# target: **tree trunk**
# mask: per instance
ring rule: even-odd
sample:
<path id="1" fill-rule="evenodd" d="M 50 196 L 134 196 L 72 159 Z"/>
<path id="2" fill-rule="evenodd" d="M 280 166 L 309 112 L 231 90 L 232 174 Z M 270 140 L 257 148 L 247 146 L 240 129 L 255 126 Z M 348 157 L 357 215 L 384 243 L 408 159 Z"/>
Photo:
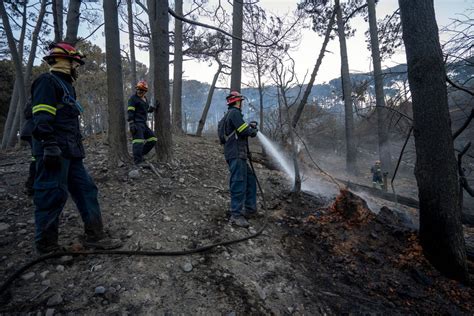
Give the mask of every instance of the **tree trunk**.
<path id="1" fill-rule="evenodd" d="M 74 45 L 77 43 L 78 39 L 77 37 L 80 18 L 80 12 L 81 0 L 69 0 L 69 4 L 66 23 L 67 27 L 67 31 L 65 41 Z"/>
<path id="2" fill-rule="evenodd" d="M 135 90 L 135 86 L 138 81 L 137 77 L 136 64 L 135 48 L 134 39 L 133 18 L 132 0 L 127 0 L 128 19 L 129 39 L 130 50 L 131 68 L 131 88 L 133 92 Z"/>
<path id="3" fill-rule="evenodd" d="M 379 155 L 383 171 L 392 172 L 392 163 L 390 145 L 388 131 L 388 125 L 386 119 L 387 116 L 384 108 L 385 106 L 383 86 L 383 76 L 381 66 L 380 53 L 379 46 L 377 25 L 375 4 L 375 0 L 368 0 L 369 21 L 372 56 L 374 70 L 376 103 L 376 111 L 377 115 Z"/>
<path id="4" fill-rule="evenodd" d="M 301 191 L 301 176 L 300 176 L 296 145 L 293 128 L 291 124 L 290 116 L 289 112 L 290 112 L 287 100 L 286 94 L 283 88 L 281 88 L 281 93 L 285 107 L 287 124 L 288 126 L 288 132 L 291 144 L 292 157 L 294 168 L 294 186 L 292 190 L 294 194 L 299 194 Z"/>
<path id="5" fill-rule="evenodd" d="M 21 119 L 21 113 L 25 103 L 19 103 L 12 108 L 13 112 L 13 121 L 9 133 L 7 141 L 6 147 L 14 147 L 16 138 L 17 137 Z M 24 45 L 26 33 L 27 23 L 27 7 L 26 2 L 23 4 L 22 21 L 22 25 L 19 39 L 17 47 L 18 47 L 18 53 L 21 63 L 22 71 L 23 73 L 23 59 Z M 25 87 L 25 101 L 26 99 L 26 84 Z"/>
<path id="6" fill-rule="evenodd" d="M 242 41 L 234 38 L 232 40 L 232 46 L 231 79 L 231 85 L 230 87 L 231 91 L 241 91 L 241 79 L 242 57 Z M 239 0 L 233 0 L 233 18 L 232 33 L 235 37 L 242 38 L 243 9 L 243 1 Z"/>
<path id="7" fill-rule="evenodd" d="M 112 167 L 116 167 L 119 161 L 128 161 L 129 159 L 126 142 L 127 137 L 125 131 L 125 120 L 122 71 L 122 67 L 120 51 L 120 37 L 118 25 L 118 20 L 117 1 L 104 1 L 103 5 L 104 13 L 104 25 L 106 41 L 107 82 L 108 110 L 108 115 L 109 127 L 108 131 L 109 149 L 109 162 Z"/>
<path id="8" fill-rule="evenodd" d="M 341 72 L 345 114 L 345 127 L 346 149 L 346 171 L 353 174 L 358 174 L 356 162 L 357 158 L 357 153 L 355 145 L 354 132 L 353 106 L 352 101 L 352 89 L 348 62 L 346 42 L 344 29 L 344 25 L 341 8 L 338 0 L 336 0 L 335 5 L 337 20 L 338 35 L 340 44 L 341 64 Z"/>
<path id="9" fill-rule="evenodd" d="M 52 0 L 53 19 L 54 29 L 54 33 L 55 35 L 54 40 L 56 43 L 62 41 L 63 33 L 63 0 Z"/>
<path id="10" fill-rule="evenodd" d="M 18 83 L 18 79 L 15 79 L 14 87 L 12 93 L 10 101 L 9 108 L 6 121 L 5 122 L 2 138 L 1 149 L 6 149 L 13 123 L 16 109 L 14 108 L 18 105 L 19 95 L 19 90 L 18 92 L 19 87 Z"/>
<path id="11" fill-rule="evenodd" d="M 223 67 L 223 64 L 218 61 L 219 67 L 218 65 L 218 69 L 215 74 L 209 90 L 205 106 L 198 124 L 198 127 L 196 132 L 196 136 L 202 136 L 202 132 L 204 128 L 208 113 L 211 103 L 216 84 L 216 83 L 221 72 Z"/>
<path id="12" fill-rule="evenodd" d="M 152 69 L 154 80 L 153 92 L 157 103 L 157 109 L 155 113 L 155 130 L 158 138 L 156 151 L 158 160 L 162 162 L 170 162 L 172 159 L 172 136 L 171 131 L 170 108 L 169 77 L 169 53 L 168 0 L 148 0 L 149 17 L 151 29 L 151 40 L 153 48 L 154 59 L 154 68 Z"/>
<path id="13" fill-rule="evenodd" d="M 3 22 L 3 29 L 6 34 L 9 48 L 15 67 L 16 81 L 15 85 L 17 85 L 18 93 L 19 100 L 13 104 L 14 108 L 11 108 L 10 111 L 15 111 L 11 113 L 16 113 L 18 110 L 18 104 L 25 104 L 26 100 L 25 91 L 23 71 L 22 59 L 17 49 L 7 13 L 3 1 L 0 1 L 0 14 L 2 18 Z M 13 117 L 13 126 L 15 117 Z"/>
<path id="14" fill-rule="evenodd" d="M 38 40 L 39 35 L 46 11 L 47 0 L 42 0 L 41 3 L 40 9 L 34 30 L 33 30 L 30 50 L 27 64 L 26 66 L 24 79 L 25 81 L 24 85 L 25 87 L 25 100 L 29 99 L 28 98 L 31 84 L 31 77 L 33 65 L 35 59 Z M 23 118 L 23 110 L 26 104 L 18 104 L 16 107 L 13 123 L 10 127 L 10 134 L 8 138 L 7 147 L 14 146 L 16 138 L 18 135 L 18 131 L 20 131 L 22 126 Z M 20 45 L 24 46 L 23 45 L 24 39 L 24 35 L 20 41 Z M 23 50 L 21 50 L 21 55 L 23 54 Z M 26 21 L 25 23 L 25 29 L 26 27 Z"/>
<path id="15" fill-rule="evenodd" d="M 420 225 L 419 234 L 424 253 L 427 258 L 436 268 L 449 277 L 464 281 L 468 280 L 469 276 L 467 270 L 465 246 L 461 222 L 461 211 L 459 205 L 459 187 L 456 162 L 451 131 L 451 123 L 447 98 L 446 75 L 432 0 L 399 0 L 404 41 L 407 59 L 409 84 L 412 96 L 413 108 L 413 119 L 416 155 L 415 175 L 417 180 L 419 194 L 420 216 Z"/>
<path id="16" fill-rule="evenodd" d="M 328 27 L 325 33 L 325 38 L 318 57 L 317 61 L 315 65 L 308 84 L 304 92 L 303 96 L 293 117 L 292 126 L 296 128 L 297 123 L 300 118 L 304 108 L 307 102 L 309 95 L 311 91 L 317 74 L 325 53 L 326 52 L 326 48 L 330 38 L 330 35 L 332 31 L 335 18 L 336 11 L 334 11 L 329 22 Z"/>
<path id="17" fill-rule="evenodd" d="M 181 100 L 182 94 L 182 82 L 183 60 L 183 54 L 182 50 L 183 42 L 182 25 L 182 21 L 178 19 L 175 19 L 175 32 L 174 55 L 174 64 L 173 87 L 172 112 L 173 114 L 173 129 L 175 133 L 183 134 L 182 123 L 182 104 Z M 178 15 L 183 16 L 183 0 L 175 0 L 175 11 Z"/>

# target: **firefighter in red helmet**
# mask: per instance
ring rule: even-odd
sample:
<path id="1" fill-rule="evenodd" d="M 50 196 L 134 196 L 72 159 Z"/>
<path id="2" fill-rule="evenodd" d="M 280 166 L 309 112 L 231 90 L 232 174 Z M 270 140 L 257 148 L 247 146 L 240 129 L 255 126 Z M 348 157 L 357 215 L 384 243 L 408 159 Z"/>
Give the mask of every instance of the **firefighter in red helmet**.
<path id="1" fill-rule="evenodd" d="M 78 78 L 78 67 L 84 64 L 85 56 L 69 43 L 51 43 L 48 54 L 43 58 L 50 66 L 50 71 L 39 76 L 32 85 L 31 92 L 31 105 L 33 125 L 32 136 L 33 153 L 36 160 L 36 172 L 34 184 L 35 222 L 36 229 L 35 236 L 35 247 L 38 254 L 43 254 L 60 250 L 58 239 L 59 218 L 68 197 L 68 192 L 76 205 L 84 223 L 83 246 L 104 249 L 113 249 L 121 246 L 121 241 L 105 236 L 101 212 L 97 198 L 98 190 L 85 168 L 83 162 L 85 156 L 80 129 L 79 116 L 84 110 L 76 99 L 76 93 L 72 83 Z"/>
<path id="2" fill-rule="evenodd" d="M 136 85 L 136 93 L 129 98 L 127 110 L 128 116 L 129 128 L 132 135 L 132 147 L 134 163 L 138 165 L 144 161 L 144 155 L 150 152 L 156 143 L 157 139 L 154 133 L 147 125 L 147 121 L 148 113 L 154 111 L 153 107 L 149 106 L 148 100 L 145 96 L 148 90 L 148 85 L 145 80 L 140 80 Z"/>

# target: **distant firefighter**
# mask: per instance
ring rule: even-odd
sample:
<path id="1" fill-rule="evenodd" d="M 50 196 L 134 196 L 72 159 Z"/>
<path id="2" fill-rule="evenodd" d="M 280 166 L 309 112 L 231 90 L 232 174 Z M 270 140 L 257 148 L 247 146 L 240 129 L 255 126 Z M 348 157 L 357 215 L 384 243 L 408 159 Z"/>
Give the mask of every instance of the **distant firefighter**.
<path id="1" fill-rule="evenodd" d="M 375 163 L 375 165 L 371 167 L 372 179 L 372 183 L 374 188 L 378 187 L 376 186 L 379 185 L 381 189 L 385 188 L 383 186 L 383 176 L 381 167 L 381 163 L 378 159 Z"/>
<path id="2" fill-rule="evenodd" d="M 144 161 L 144 155 L 148 154 L 153 148 L 157 141 L 157 138 L 153 131 L 146 125 L 147 121 L 148 113 L 154 112 L 155 108 L 149 105 L 148 101 L 145 95 L 148 90 L 148 85 L 143 79 L 136 84 L 136 93 L 129 98 L 127 110 L 128 116 L 129 127 L 132 137 L 132 146 L 134 163 L 138 165 Z"/>

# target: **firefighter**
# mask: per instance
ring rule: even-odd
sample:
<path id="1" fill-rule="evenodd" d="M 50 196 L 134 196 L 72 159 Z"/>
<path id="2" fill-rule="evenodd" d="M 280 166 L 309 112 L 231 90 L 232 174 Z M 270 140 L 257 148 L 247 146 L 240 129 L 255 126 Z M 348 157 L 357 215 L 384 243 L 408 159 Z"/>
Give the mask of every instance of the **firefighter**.
<path id="1" fill-rule="evenodd" d="M 154 133 L 147 125 L 147 114 L 154 111 L 154 107 L 149 106 L 148 100 L 145 95 L 149 89 L 146 81 L 142 80 L 136 84 L 136 93 L 129 98 L 127 111 L 128 113 L 128 119 L 130 132 L 132 136 L 132 147 L 134 163 L 138 165 L 144 161 L 143 156 L 150 152 L 156 143 L 157 139 Z"/>
<path id="2" fill-rule="evenodd" d="M 43 59 L 50 65 L 50 72 L 40 75 L 34 82 L 31 89 L 31 102 L 33 118 L 33 150 L 36 160 L 36 175 L 34 185 L 35 221 L 36 228 L 35 235 L 35 249 L 39 255 L 55 251 L 61 250 L 58 244 L 58 235 L 59 217 L 67 200 L 69 192 L 78 209 L 84 224 L 84 235 L 81 239 L 84 246 L 102 249 L 113 249 L 121 246 L 120 240 L 109 238 L 104 232 L 101 212 L 97 197 L 98 189 L 84 167 L 83 160 L 85 156 L 80 129 L 79 116 L 83 110 L 81 106 L 76 100 L 76 95 L 73 83 L 78 77 L 78 67 L 84 64 L 84 56 L 71 45 L 65 42 L 53 43 L 49 46 L 49 51 Z"/>
<path id="3" fill-rule="evenodd" d="M 381 190 L 384 186 L 383 183 L 382 174 L 381 163 L 378 159 L 375 163 L 375 165 L 371 167 L 372 179 L 373 188 L 376 188 L 377 185 L 380 186 Z"/>
<path id="4" fill-rule="evenodd" d="M 248 146 L 248 137 L 255 137 L 258 131 L 256 122 L 247 123 L 243 120 L 242 107 L 242 103 L 244 98 L 238 91 L 232 91 L 226 98 L 228 110 L 224 118 L 224 130 L 226 140 L 224 144 L 224 153 L 228 166 L 230 174 L 229 186 L 231 195 L 230 222 L 235 225 L 241 227 L 249 227 L 247 219 L 257 212 L 256 197 L 256 180 L 255 175 L 246 161 L 249 157 Z"/>

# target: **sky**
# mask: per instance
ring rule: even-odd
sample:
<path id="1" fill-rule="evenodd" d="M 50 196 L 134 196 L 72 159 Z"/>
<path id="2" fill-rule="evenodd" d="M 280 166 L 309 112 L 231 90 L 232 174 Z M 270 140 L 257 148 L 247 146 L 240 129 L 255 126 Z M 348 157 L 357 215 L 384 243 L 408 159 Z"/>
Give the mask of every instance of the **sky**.
<path id="1" fill-rule="evenodd" d="M 361 17 L 355 17 L 350 24 L 357 30 L 355 36 L 347 40 L 349 67 L 351 72 L 366 72 L 372 70 L 371 60 L 364 33 L 368 29 L 368 25 Z M 303 30 L 301 34 L 301 44 L 291 54 L 296 62 L 296 71 L 301 81 L 307 72 L 307 81 L 317 59 L 323 40 L 324 39 L 308 28 Z M 456 15 L 464 12 L 468 9 L 474 9 L 474 0 L 434 0 L 437 23 L 440 29 L 449 24 Z M 329 43 L 326 54 L 316 79 L 316 83 L 322 83 L 338 77 L 340 72 L 339 44 L 337 38 Z M 183 78 L 189 80 L 193 79 L 210 83 L 218 66 L 190 61 L 186 61 L 183 66 Z M 294 11 L 297 1 L 283 0 L 260 0 L 260 5 L 265 9 L 276 14 L 282 14 Z M 392 14 L 398 7 L 398 0 L 380 0 L 376 8 L 378 20 L 389 14 Z M 390 61 L 383 63 L 383 68 L 406 62 L 404 52 L 401 51 L 393 56 Z M 147 65 L 147 54 L 141 53 L 138 58 Z M 242 81 L 246 80 L 244 72 Z"/>

